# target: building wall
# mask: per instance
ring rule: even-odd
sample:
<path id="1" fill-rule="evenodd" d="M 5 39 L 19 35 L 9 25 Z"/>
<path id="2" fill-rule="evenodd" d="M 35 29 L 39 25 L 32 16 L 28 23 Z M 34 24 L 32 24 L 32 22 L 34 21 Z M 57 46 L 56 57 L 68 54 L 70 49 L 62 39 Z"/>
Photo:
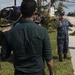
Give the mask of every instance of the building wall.
<path id="1" fill-rule="evenodd" d="M 55 13 L 57 10 L 52 6 L 50 9 L 50 15 L 51 17 L 55 17 Z"/>

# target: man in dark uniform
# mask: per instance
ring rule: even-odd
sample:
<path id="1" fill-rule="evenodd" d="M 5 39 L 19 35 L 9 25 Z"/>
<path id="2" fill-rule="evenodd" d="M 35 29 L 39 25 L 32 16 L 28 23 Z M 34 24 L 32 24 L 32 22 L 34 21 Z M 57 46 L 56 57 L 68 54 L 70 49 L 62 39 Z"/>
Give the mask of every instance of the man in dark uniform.
<path id="1" fill-rule="evenodd" d="M 44 64 L 44 60 L 46 60 L 49 68 L 50 75 L 54 75 L 53 67 L 53 63 L 52 54 L 50 42 L 47 30 L 45 30 L 47 29 L 43 27 L 38 25 L 35 23 L 34 23 L 33 19 L 35 15 L 36 5 L 36 4 L 35 0 L 24 0 L 21 5 L 21 11 L 23 18 L 23 19 L 18 26 L 14 26 L 12 29 L 7 32 L 6 37 L 5 37 L 2 45 L 1 54 L 1 59 L 3 60 L 7 59 L 10 55 L 11 54 L 11 50 L 13 50 L 14 58 L 14 62 L 15 74 L 13 75 L 45 75 L 44 68 L 45 67 Z"/>
<path id="2" fill-rule="evenodd" d="M 58 49 L 59 61 L 62 62 L 63 61 L 62 58 L 62 54 L 64 54 L 64 59 L 66 59 L 67 58 L 68 46 L 69 41 L 68 36 L 68 29 L 69 25 L 71 28 L 73 26 L 68 20 L 64 18 L 64 14 L 66 14 L 64 12 L 60 14 L 60 19 L 56 21 L 55 26 L 56 29 L 57 27 L 57 43 Z"/>

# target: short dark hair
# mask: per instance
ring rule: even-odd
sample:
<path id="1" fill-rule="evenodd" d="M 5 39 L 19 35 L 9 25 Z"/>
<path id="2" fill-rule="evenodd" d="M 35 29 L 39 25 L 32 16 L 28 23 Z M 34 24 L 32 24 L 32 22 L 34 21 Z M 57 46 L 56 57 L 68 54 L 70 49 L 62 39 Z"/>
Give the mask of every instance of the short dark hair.
<path id="1" fill-rule="evenodd" d="M 26 18 L 31 17 L 32 16 L 36 9 L 36 1 L 34 0 L 23 0 L 21 4 L 21 12 L 23 17 Z"/>

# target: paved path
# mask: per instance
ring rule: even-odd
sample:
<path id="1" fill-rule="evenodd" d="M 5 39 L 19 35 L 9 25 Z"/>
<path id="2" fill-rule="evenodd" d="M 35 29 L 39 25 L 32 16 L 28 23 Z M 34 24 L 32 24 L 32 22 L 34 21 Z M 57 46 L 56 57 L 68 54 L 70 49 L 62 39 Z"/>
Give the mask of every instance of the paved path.
<path id="1" fill-rule="evenodd" d="M 75 36 L 69 36 L 69 46 L 71 57 L 73 67 L 74 71 L 74 75 L 75 75 Z M 69 31 L 69 33 L 73 33 L 71 32 L 75 31 L 75 27 L 72 27 L 74 28 L 70 28 L 74 31 Z"/>
<path id="2" fill-rule="evenodd" d="M 69 36 L 69 46 L 71 57 L 73 67 L 74 71 L 74 75 L 75 75 L 75 36 Z M 75 17 L 70 17 L 66 16 L 67 19 L 74 25 L 75 25 Z M 68 32 L 71 33 L 74 31 L 75 31 L 75 27 L 70 28 L 73 30 L 71 31 Z"/>
<path id="3" fill-rule="evenodd" d="M 67 18 L 71 23 L 75 25 L 75 17 L 73 17 L 65 16 L 65 18 Z"/>

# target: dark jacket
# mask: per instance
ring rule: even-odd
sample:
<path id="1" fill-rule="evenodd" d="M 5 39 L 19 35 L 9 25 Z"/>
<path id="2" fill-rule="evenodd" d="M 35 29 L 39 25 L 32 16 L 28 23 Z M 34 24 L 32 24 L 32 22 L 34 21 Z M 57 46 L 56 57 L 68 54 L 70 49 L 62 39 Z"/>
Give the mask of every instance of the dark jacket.
<path id="1" fill-rule="evenodd" d="M 42 69 L 44 69 L 44 63 L 43 59 L 47 60 L 45 61 L 50 61 L 52 59 L 52 55 L 50 42 L 47 30 L 43 27 L 41 26 L 39 26 L 32 21 L 26 20 L 22 22 L 17 26 L 13 27 L 6 35 L 6 37 L 3 43 L 2 48 L 1 55 L 1 59 L 4 60 L 10 56 L 11 52 L 11 50 L 13 50 L 14 58 L 14 64 L 15 70 L 16 70 L 28 73 L 37 72 L 41 70 Z"/>

